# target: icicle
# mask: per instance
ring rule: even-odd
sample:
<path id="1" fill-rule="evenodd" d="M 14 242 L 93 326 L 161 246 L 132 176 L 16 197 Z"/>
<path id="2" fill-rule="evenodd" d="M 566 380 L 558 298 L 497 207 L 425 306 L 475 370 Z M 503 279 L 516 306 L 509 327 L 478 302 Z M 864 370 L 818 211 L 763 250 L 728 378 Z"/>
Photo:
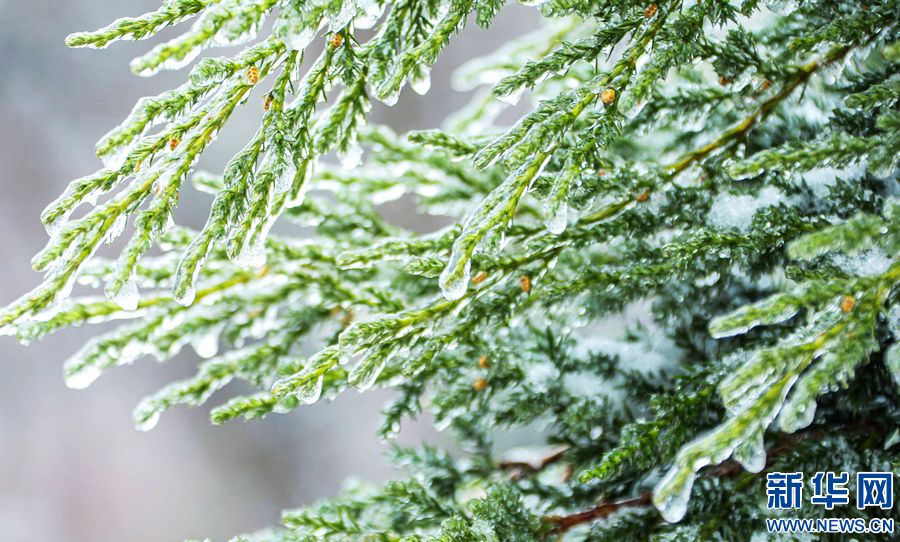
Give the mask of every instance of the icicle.
<path id="1" fill-rule="evenodd" d="M 44 322 L 49 320 L 58 314 L 62 307 L 64 300 L 68 298 L 78 278 L 78 272 L 71 272 L 60 287 L 52 292 L 52 297 L 49 303 L 42 309 L 31 317 L 32 320 L 39 322 Z M 29 293 L 22 297 L 19 301 L 32 297 L 35 293 Z M 45 283 L 38 289 L 45 290 L 50 286 Z M 68 258 L 64 256 L 60 263 L 68 261 Z M 73 243 L 72 248 L 76 248 L 79 246 Z M 96 246 L 92 251 L 91 257 L 96 250 Z M 52 274 L 56 271 L 52 270 L 47 273 Z"/>
<path id="2" fill-rule="evenodd" d="M 371 200 L 374 205 L 381 205 L 385 203 L 398 200 L 407 193 L 407 188 L 401 184 L 395 184 L 385 189 L 377 191 L 371 194 Z"/>
<path id="3" fill-rule="evenodd" d="M 96 191 L 92 191 L 82 196 L 74 204 L 66 203 L 75 198 L 78 191 L 85 185 L 93 185 L 96 178 L 110 174 L 109 170 L 102 170 L 96 173 L 73 180 L 69 184 L 60 196 L 44 208 L 41 215 L 41 219 L 48 234 L 53 237 L 68 223 L 68 219 L 73 211 L 83 204 L 95 206 L 98 196 Z M 63 204 L 68 208 L 62 213 L 57 212 Z M 51 221 L 50 217 L 51 214 L 57 215 Z"/>

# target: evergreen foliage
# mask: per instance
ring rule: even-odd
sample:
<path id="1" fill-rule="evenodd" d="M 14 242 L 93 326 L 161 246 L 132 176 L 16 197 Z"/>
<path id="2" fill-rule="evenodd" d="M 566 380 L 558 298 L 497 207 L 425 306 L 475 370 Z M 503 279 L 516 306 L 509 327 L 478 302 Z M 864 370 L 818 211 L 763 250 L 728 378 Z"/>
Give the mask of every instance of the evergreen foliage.
<path id="1" fill-rule="evenodd" d="M 133 414 L 138 429 L 148 430 L 173 405 L 202 405 L 232 380 L 244 380 L 260 391 L 212 408 L 213 423 L 285 412 L 352 389 L 395 388 L 379 431 L 387 439 L 426 408 L 461 444 L 456 458 L 435 448 L 397 449 L 393 456 L 403 476 L 380 487 L 350 487 L 337 498 L 284 514 L 283 526 L 245 538 L 260 541 L 345 540 L 523 541 L 528 540 L 746 540 L 764 533 L 766 471 L 897 470 L 900 438 L 900 207 L 897 165 L 900 154 L 900 5 L 894 0 L 718 0 L 676 1 L 548 0 L 535 6 L 546 19 L 539 29 L 458 70 L 459 86 L 481 91 L 440 129 L 401 135 L 365 122 L 373 98 L 402 108 L 401 88 L 428 91 L 430 66 L 466 23 L 489 27 L 505 2 L 483 0 L 165 0 L 157 11 L 68 37 L 69 46 L 103 48 L 118 40 L 147 39 L 165 27 L 193 21 L 183 32 L 132 62 L 139 76 L 184 67 L 209 48 L 247 44 L 235 57 L 204 57 L 177 89 L 139 100 L 131 114 L 96 145 L 104 168 L 72 183 L 42 214 L 51 240 L 32 262 L 44 281 L 0 312 L 1 329 L 27 343 L 62 328 L 123 319 L 122 325 L 93 339 L 64 364 L 67 385 L 82 389 L 107 370 L 149 355 L 166 362 L 188 343 L 204 358 L 195 375 L 142 400 Z M 239 106 L 259 110 L 260 128 L 218 174 L 193 171 L 197 160 Z M 423 213 L 454 217 L 453 225 L 419 235 L 383 219 L 378 205 L 411 196 Z M 188 182 L 213 197 L 205 227 L 196 232 L 173 224 L 172 212 Z M 600 320 L 643 300 L 652 303 L 652 324 L 631 326 L 620 339 L 599 339 Z M 533 431 L 546 446 L 527 459 L 505 457 L 494 440 L 516 427 Z M 496 118 L 526 95 L 529 106 L 513 126 L 500 129 Z M 128 231 L 128 241 L 115 261 L 93 256 L 96 250 Z M 269 234 L 276 221 L 303 226 L 294 233 Z M 841 514 L 874 516 L 898 513 L 848 507 Z M 256 36 L 267 19 L 274 21 L 270 35 Z"/>

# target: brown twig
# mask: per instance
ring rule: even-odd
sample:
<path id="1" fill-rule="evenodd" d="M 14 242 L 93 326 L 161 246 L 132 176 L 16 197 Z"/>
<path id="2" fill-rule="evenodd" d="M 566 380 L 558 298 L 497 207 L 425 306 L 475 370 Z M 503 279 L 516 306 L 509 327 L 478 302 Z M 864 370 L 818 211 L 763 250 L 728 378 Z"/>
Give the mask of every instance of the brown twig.
<path id="1" fill-rule="evenodd" d="M 510 478 L 513 482 L 522 479 L 527 475 L 539 472 L 548 466 L 558 462 L 563 458 L 570 448 L 566 447 L 558 450 L 542 458 L 539 462 L 535 463 L 523 461 L 501 461 L 498 465 L 499 469 L 511 471 Z"/>
<path id="2" fill-rule="evenodd" d="M 651 503 L 651 492 L 645 492 L 637 497 L 621 501 L 609 502 L 611 501 L 604 501 L 593 507 L 580 512 L 561 516 L 545 516 L 544 521 L 553 525 L 553 532 L 558 534 L 563 533 L 578 525 L 607 517 L 624 508 L 641 507 L 648 507 Z"/>

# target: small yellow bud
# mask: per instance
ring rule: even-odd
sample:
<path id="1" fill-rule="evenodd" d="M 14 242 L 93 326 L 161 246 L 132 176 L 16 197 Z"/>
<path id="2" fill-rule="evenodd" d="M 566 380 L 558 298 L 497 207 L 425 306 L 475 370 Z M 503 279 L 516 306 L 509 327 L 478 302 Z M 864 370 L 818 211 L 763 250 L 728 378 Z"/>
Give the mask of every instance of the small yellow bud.
<path id="1" fill-rule="evenodd" d="M 843 313 L 847 313 L 851 311 L 855 305 L 856 302 L 853 296 L 848 295 L 844 296 L 840 304 L 840 308 Z"/>
<path id="2" fill-rule="evenodd" d="M 601 92 L 600 98 L 604 105 L 610 105 L 615 101 L 616 97 L 616 92 L 613 88 L 608 88 Z"/>
<path id="3" fill-rule="evenodd" d="M 521 290 L 526 294 L 530 292 L 532 286 L 530 277 L 524 274 L 519 280 Z"/>
<path id="4" fill-rule="evenodd" d="M 258 68 L 252 65 L 247 71 L 246 76 L 248 81 L 252 86 L 258 83 L 260 77 Z"/>

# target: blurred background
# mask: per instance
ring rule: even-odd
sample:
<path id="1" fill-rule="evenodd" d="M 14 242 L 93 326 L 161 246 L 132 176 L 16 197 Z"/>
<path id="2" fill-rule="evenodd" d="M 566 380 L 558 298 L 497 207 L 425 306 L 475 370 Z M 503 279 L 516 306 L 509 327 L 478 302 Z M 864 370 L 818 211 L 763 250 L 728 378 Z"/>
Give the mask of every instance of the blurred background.
<path id="1" fill-rule="evenodd" d="M 0 337 L 0 541 L 138 542 L 210 537 L 216 541 L 278 523 L 280 511 L 335 494 L 349 475 L 375 483 L 392 475 L 384 457 L 389 445 L 375 436 L 381 406 L 390 396 L 385 392 L 345 393 L 339 400 L 250 423 L 235 422 L 219 427 L 210 426 L 205 409 L 171 411 L 149 434 L 134 431 L 130 413 L 139 399 L 171 381 L 192 374 L 196 361 L 190 349 L 166 365 L 147 359 L 104 375 L 86 391 L 71 391 L 63 385 L 61 363 L 97 329 L 69 330 L 25 348 L 8 337 Z M 0 271 L 0 304 L 5 305 L 36 285 L 40 279 L 28 262 L 47 240 L 38 215 L 70 180 L 93 172 L 101 166 L 93 154 L 94 143 L 127 114 L 138 97 L 170 89 L 185 80 L 186 69 L 146 79 L 131 75 L 127 62 L 157 42 L 117 42 L 105 51 L 66 49 L 63 38 L 71 32 L 99 28 L 119 16 L 136 15 L 159 7 L 160 0 L 82 0 L 78 2 L 0 0 L 0 245 L 4 261 Z M 430 95 L 421 98 L 406 89 L 394 108 L 376 106 L 372 118 L 401 130 L 435 127 L 443 117 L 465 103 L 467 96 L 450 90 L 450 73 L 466 59 L 491 52 L 511 37 L 532 29 L 537 19 L 533 10 L 513 5 L 488 32 L 472 24 L 454 40 L 433 70 Z M 258 127 L 259 108 L 247 108 L 236 115 L 199 166 L 218 171 Z M 198 228 L 206 218 L 210 201 L 187 188 L 178 213 L 179 223 Z M 405 429 L 398 440 L 403 444 L 444 441 L 425 419 Z M 389 211 L 402 224 L 415 224 L 408 207 L 394 205 Z M 231 388 L 212 400 L 216 405 L 242 389 Z M 171 28 L 162 34 L 163 39 L 177 34 Z M 211 52 L 216 55 L 234 52 L 226 49 Z"/>

